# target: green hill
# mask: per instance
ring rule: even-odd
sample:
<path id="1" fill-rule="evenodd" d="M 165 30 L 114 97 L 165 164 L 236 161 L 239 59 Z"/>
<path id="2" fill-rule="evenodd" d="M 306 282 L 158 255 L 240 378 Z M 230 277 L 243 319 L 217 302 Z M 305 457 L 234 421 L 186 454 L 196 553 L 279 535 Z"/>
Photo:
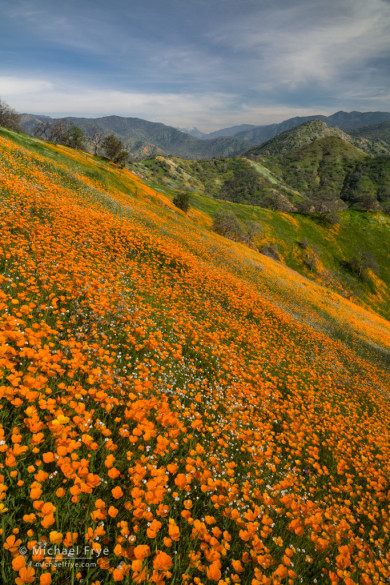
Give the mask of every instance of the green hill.
<path id="1" fill-rule="evenodd" d="M 355 168 L 356 164 L 369 159 L 368 155 L 336 136 L 329 136 L 316 141 L 288 154 L 265 158 L 264 164 L 269 165 L 271 169 L 278 171 L 288 184 L 300 190 L 300 192 L 309 195 L 321 191 L 332 194 L 336 197 L 340 195 L 346 178 Z"/>
<path id="2" fill-rule="evenodd" d="M 297 127 L 295 127 L 280 134 L 268 141 L 246 152 L 245 155 L 250 157 L 288 154 L 306 145 L 310 144 L 316 140 L 330 136 L 337 136 L 348 141 L 349 138 L 347 134 L 336 127 L 329 127 L 321 120 L 316 119 L 308 121 Z"/>

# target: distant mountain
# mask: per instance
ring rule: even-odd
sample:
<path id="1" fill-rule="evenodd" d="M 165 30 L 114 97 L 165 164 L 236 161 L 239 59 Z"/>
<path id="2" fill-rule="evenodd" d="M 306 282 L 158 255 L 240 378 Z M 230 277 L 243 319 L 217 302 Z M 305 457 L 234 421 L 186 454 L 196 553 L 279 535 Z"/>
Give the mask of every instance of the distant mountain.
<path id="1" fill-rule="evenodd" d="M 330 116 L 318 115 L 291 118 L 280 123 L 262 126 L 257 126 L 246 131 L 236 133 L 234 137 L 246 140 L 255 145 L 261 144 L 290 129 L 300 125 L 305 122 L 316 119 L 324 121 L 328 127 L 332 127 L 337 126 L 342 130 L 346 131 L 368 125 L 379 124 L 390 121 L 390 113 L 384 112 L 351 112 L 349 113 L 340 111 Z"/>
<path id="2" fill-rule="evenodd" d="M 343 139 L 349 141 L 353 140 L 344 132 L 336 127 L 329 128 L 324 121 L 316 119 L 305 122 L 303 124 L 281 133 L 270 140 L 260 145 L 249 150 L 246 154 L 248 156 L 259 156 L 257 155 L 267 156 L 291 153 L 296 150 L 319 139 L 329 136 L 338 136 Z"/>
<path id="3" fill-rule="evenodd" d="M 386 154 L 390 151 L 388 133 L 390 118 L 390 113 L 382 112 L 344 112 L 340 111 L 328 117 L 322 115 L 291 118 L 281 123 L 262 126 L 246 124 L 223 129 L 207 134 L 202 133 L 195 128 L 188 129 L 184 132 L 170 126 L 141 119 L 116 116 L 110 116 L 99 118 L 83 118 L 75 117 L 61 118 L 72 124 L 76 124 L 87 134 L 97 127 L 105 134 L 114 133 L 124 142 L 132 155 L 136 157 L 145 157 L 159 154 L 176 156 L 189 159 L 204 159 L 216 157 L 230 157 L 240 155 L 248 150 L 248 144 L 261 145 L 281 134 L 306 122 L 321 121 L 329 128 L 337 127 L 354 135 L 352 142 L 361 149 L 374 154 Z M 57 120 L 47 116 L 22 114 L 22 129 L 32 135 L 37 124 L 42 120 L 55 122 Z M 369 124 L 371 129 L 365 133 L 362 127 L 367 128 Z M 379 132 L 383 132 L 383 138 L 379 137 Z M 369 136 L 370 132 L 375 134 L 375 137 Z M 321 131 L 324 136 L 324 125 Z M 303 146 L 304 141 L 297 146 Z M 347 136 L 341 136 L 347 140 Z"/>
<path id="4" fill-rule="evenodd" d="M 199 130 L 195 127 L 190 127 L 192 128 L 178 128 L 178 130 L 182 132 L 191 135 L 189 136 L 194 136 L 195 138 L 199 138 L 201 139 L 207 137 L 207 134 L 204 133 Z"/>
<path id="5" fill-rule="evenodd" d="M 222 129 L 206 134 L 201 137 L 208 140 L 221 137 L 233 137 L 237 136 L 240 132 L 246 132 L 256 127 L 255 125 L 247 124 L 238 125 Z"/>
<path id="6" fill-rule="evenodd" d="M 390 121 L 390 113 L 386 112 L 363 112 L 353 111 L 348 113 L 343 111 L 339 111 L 327 118 L 327 126 L 337 126 L 343 130 L 347 131 L 369 125 L 372 125 Z"/>
<path id="7" fill-rule="evenodd" d="M 48 116 L 42 115 L 22 114 L 20 123 L 22 128 L 25 133 L 29 134 L 33 134 L 36 127 L 40 122 L 47 121 L 54 123 L 54 119 Z"/>
<path id="8" fill-rule="evenodd" d="M 235 138 L 227 137 L 210 140 L 201 140 L 164 124 L 151 122 L 141 119 L 116 116 L 110 116 L 99 118 L 66 117 L 61 119 L 79 127 L 87 134 L 91 133 L 93 129 L 98 129 L 107 135 L 113 133 L 117 135 L 125 144 L 133 156 L 150 156 L 156 154 L 170 154 L 184 158 L 199 159 L 223 156 L 228 157 L 240 154 L 247 150 L 248 145 L 243 141 Z M 22 115 L 22 128 L 26 133 L 33 134 L 35 127 L 43 117 L 31 115 Z M 56 119 L 45 117 L 45 120 L 50 120 L 54 123 Z"/>

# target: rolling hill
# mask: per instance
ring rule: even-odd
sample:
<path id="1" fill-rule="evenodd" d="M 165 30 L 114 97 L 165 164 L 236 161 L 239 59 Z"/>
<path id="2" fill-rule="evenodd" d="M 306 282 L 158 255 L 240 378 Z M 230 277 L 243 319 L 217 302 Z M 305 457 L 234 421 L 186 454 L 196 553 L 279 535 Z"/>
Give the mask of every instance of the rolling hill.
<path id="1" fill-rule="evenodd" d="M 358 208 L 374 208 L 378 202 L 387 210 L 390 202 L 390 156 L 378 157 L 370 156 L 338 136 L 327 136 L 285 154 L 264 157 L 261 162 L 269 168 L 287 184 L 309 198 L 324 196 L 343 201 L 349 205 Z M 268 150 L 287 149 L 285 145 L 291 145 L 292 140 L 300 141 L 300 134 L 297 138 L 294 131 L 290 131 L 281 143 L 276 138 L 274 148 L 271 142 Z"/>
<path id="2" fill-rule="evenodd" d="M 244 154 L 247 156 L 267 156 L 283 154 L 288 154 L 296 150 L 321 138 L 332 136 L 337 136 L 345 140 L 351 140 L 347 134 L 336 127 L 328 127 L 324 121 L 316 119 L 305 122 L 298 126 L 279 134 L 270 140 L 256 147 L 249 150 Z"/>
<path id="3" fill-rule="evenodd" d="M 2 378 L 0 389 L 1 506 L 2 582 L 92 583 L 225 584 L 233 582 L 245 585 L 296 583 L 384 583 L 389 577 L 390 516 L 388 512 L 390 467 L 389 362 L 390 322 L 250 247 L 215 234 L 211 228 L 214 210 L 232 209 L 262 221 L 270 236 L 274 225 L 294 240 L 306 233 L 323 240 L 326 250 L 344 254 L 350 233 L 362 244 L 371 245 L 389 235 L 386 217 L 347 211 L 341 227 L 321 232 L 312 220 L 196 195 L 188 215 L 173 206 L 171 194 L 152 187 L 132 172 L 85 153 L 1 129 L 0 144 L 0 264 L 1 268 L 0 363 Z M 87 551 L 88 564 L 57 563 L 56 571 L 50 571 L 54 544 L 73 560 L 77 550 Z M 386 291 L 381 287 L 378 307 L 386 305 Z"/>

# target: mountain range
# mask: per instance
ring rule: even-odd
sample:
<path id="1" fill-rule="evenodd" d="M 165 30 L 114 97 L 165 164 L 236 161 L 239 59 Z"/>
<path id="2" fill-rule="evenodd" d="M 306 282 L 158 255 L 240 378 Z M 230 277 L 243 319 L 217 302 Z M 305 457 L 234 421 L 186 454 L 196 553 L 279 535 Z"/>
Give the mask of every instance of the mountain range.
<path id="1" fill-rule="evenodd" d="M 196 159 L 201 158 L 211 158 L 215 156 L 235 156 L 247 151 L 248 145 L 246 141 L 233 137 L 220 137 L 209 140 L 202 140 L 165 124 L 150 122 L 139 118 L 114 116 L 107 117 L 95 118 L 66 117 L 61 119 L 71 125 L 75 125 L 88 135 L 97 129 L 105 135 L 115 134 L 122 140 L 132 155 L 138 158 L 142 158 L 159 154 L 168 154 Z M 21 122 L 22 128 L 26 133 L 33 134 L 38 124 L 43 120 L 50 121 L 54 124 L 58 119 L 27 114 L 23 114 Z"/>
<path id="2" fill-rule="evenodd" d="M 246 124 L 223 129 L 207 134 L 202 133 L 194 128 L 184 132 L 173 127 L 132 117 L 111 116 L 96 118 L 67 117 L 62 119 L 71 124 L 75 124 L 89 135 L 95 128 L 106 134 L 115 133 L 124 143 L 134 157 L 143 158 L 157 154 L 177 156 L 192 159 L 205 159 L 215 157 L 228 157 L 240 155 L 246 152 L 250 146 L 260 145 L 286 131 L 312 120 L 322 120 L 328 128 L 337 127 L 344 132 L 353 133 L 357 145 L 367 151 L 373 150 L 377 154 L 386 154 L 390 140 L 389 136 L 390 112 L 345 112 L 341 111 L 327 117 L 322 115 L 291 118 L 280 123 L 261 126 Z M 43 120 L 53 123 L 57 120 L 46 116 L 22 114 L 22 128 L 26 133 L 33 134 L 37 125 Z M 376 146 L 372 147 L 372 141 Z"/>

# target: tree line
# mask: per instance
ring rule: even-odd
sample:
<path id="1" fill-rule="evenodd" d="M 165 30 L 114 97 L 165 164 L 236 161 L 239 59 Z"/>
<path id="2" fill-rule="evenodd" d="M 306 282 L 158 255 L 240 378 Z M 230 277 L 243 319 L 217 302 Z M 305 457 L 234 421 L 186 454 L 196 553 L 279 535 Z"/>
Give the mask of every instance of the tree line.
<path id="1" fill-rule="evenodd" d="M 34 130 L 34 136 L 42 138 L 50 142 L 67 146 L 75 149 L 84 150 L 92 150 L 95 155 L 102 154 L 108 159 L 117 164 L 123 167 L 130 159 L 130 154 L 125 145 L 115 134 L 106 135 L 97 127 L 91 129 L 88 133 L 84 133 L 77 125 L 71 124 L 61 119 L 54 122 L 47 120 L 40 121 L 36 126 Z M 0 100 L 0 126 L 16 131 L 22 132 L 21 117 L 15 110 L 2 100 Z"/>

